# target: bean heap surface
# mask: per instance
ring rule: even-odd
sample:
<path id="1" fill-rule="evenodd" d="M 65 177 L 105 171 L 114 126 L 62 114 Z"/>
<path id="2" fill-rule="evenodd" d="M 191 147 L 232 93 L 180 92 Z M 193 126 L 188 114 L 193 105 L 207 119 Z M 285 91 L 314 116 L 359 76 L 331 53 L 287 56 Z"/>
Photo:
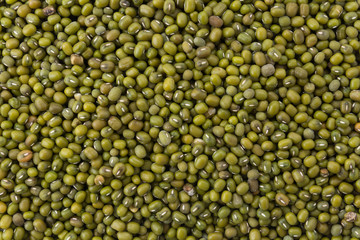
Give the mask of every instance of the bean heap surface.
<path id="1" fill-rule="evenodd" d="M 226 240 L 281 240 L 360 240 L 360 78 L 359 0 L 151 0 L 0 0 L 0 239 L 61 240 Z"/>

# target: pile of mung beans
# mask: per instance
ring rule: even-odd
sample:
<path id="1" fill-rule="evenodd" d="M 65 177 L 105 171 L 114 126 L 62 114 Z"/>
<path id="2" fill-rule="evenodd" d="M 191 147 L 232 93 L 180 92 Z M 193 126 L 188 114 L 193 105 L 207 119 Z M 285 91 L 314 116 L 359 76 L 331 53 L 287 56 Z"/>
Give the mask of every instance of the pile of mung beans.
<path id="1" fill-rule="evenodd" d="M 60 0 L 0 0 L 0 240 L 228 240 L 351 240 L 360 239 L 360 65 L 360 16 L 360 0 Z"/>

